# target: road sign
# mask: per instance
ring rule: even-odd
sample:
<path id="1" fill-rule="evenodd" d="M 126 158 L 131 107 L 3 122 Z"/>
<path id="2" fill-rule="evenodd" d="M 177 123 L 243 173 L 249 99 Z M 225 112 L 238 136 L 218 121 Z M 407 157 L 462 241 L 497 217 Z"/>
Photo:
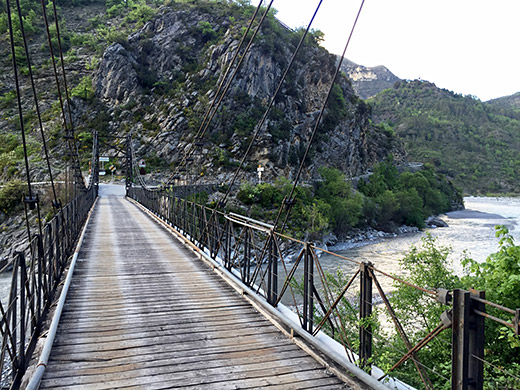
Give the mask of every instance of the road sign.
<path id="1" fill-rule="evenodd" d="M 108 162 L 110 161 L 109 157 L 103 156 L 105 157 L 101 156 L 99 158 L 100 163 L 101 162 Z"/>
<path id="2" fill-rule="evenodd" d="M 116 171 L 116 167 L 113 165 L 112 164 L 109 168 L 110 171 L 115 172 Z"/>
<path id="3" fill-rule="evenodd" d="M 106 175 L 106 171 L 99 171 L 99 175 L 102 176 Z"/>

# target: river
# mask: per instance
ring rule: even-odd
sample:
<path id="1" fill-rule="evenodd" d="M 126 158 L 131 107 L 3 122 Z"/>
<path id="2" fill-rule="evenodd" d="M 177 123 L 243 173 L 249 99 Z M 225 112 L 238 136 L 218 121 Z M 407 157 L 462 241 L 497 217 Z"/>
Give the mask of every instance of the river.
<path id="1" fill-rule="evenodd" d="M 399 261 L 409 249 L 411 245 L 420 246 L 422 237 L 428 232 L 436 238 L 438 245 L 451 247 L 449 258 L 453 264 L 453 268 L 459 275 L 463 271 L 460 261 L 466 251 L 468 256 L 479 262 L 483 262 L 492 253 L 498 251 L 498 240 L 495 236 L 495 225 L 502 225 L 507 226 L 517 245 L 520 243 L 520 198 L 465 197 L 465 210 L 451 212 L 440 217 L 450 226 L 443 228 L 427 229 L 422 232 L 406 234 L 391 238 L 383 238 L 368 242 L 364 245 L 336 252 L 341 255 L 359 261 L 370 261 L 380 270 L 395 274 L 399 272 Z M 320 260 L 323 268 L 333 273 L 338 266 L 348 272 L 357 267 L 344 261 L 338 262 L 337 258 L 330 255 L 324 254 Z"/>

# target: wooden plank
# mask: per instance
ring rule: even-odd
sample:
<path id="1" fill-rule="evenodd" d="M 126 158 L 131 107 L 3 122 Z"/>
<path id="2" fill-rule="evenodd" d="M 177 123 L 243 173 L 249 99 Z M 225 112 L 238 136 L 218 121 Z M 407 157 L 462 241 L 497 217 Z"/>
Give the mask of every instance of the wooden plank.
<path id="1" fill-rule="evenodd" d="M 184 324 L 188 325 L 196 323 L 206 323 L 212 319 L 218 321 L 223 318 L 232 321 L 252 321 L 259 318 L 257 313 L 250 307 L 239 307 L 223 310 L 211 310 L 203 312 L 201 316 L 190 316 L 185 312 L 186 316 L 173 316 L 169 313 L 154 313 L 148 316 L 147 321 L 144 323 L 125 318 L 114 321 L 105 321 L 100 324 L 95 321 L 88 323 L 84 321 L 79 325 L 78 320 L 66 322 L 60 322 L 59 330 L 65 333 L 70 334 L 86 332 L 93 330 L 99 332 L 126 329 L 140 328 L 148 324 L 152 325 L 156 324 L 163 325 L 168 324 L 175 325 Z"/>
<path id="2" fill-rule="evenodd" d="M 49 378 L 64 377 L 72 375 L 96 375 L 102 373 L 110 373 L 130 370 L 134 370 L 137 365 L 143 368 L 154 367 L 164 365 L 170 366 L 172 370 L 180 369 L 181 365 L 196 362 L 205 361 L 208 368 L 228 365 L 228 360 L 237 359 L 244 359 L 245 362 L 251 359 L 257 360 L 258 358 L 255 353 L 262 355 L 272 354 L 278 358 L 285 358 L 290 355 L 301 356 L 301 350 L 287 340 L 279 342 L 276 346 L 267 346 L 263 348 L 250 344 L 205 349 L 194 351 L 188 355 L 179 350 L 165 351 L 161 353 L 145 354 L 137 356 L 128 356 L 115 360 L 107 362 L 98 362 L 94 361 L 84 362 L 58 362 L 47 368 L 46 376 Z"/>
<path id="3" fill-rule="evenodd" d="M 170 335 L 166 334 L 159 336 L 152 336 L 126 340 L 119 342 L 113 342 L 70 345 L 58 345 L 53 349 L 56 354 L 79 354 L 84 352 L 88 352 L 93 354 L 105 351 L 114 351 L 123 349 L 127 350 L 132 348 L 145 347 L 151 345 L 159 345 L 190 342 L 192 344 L 198 344 L 201 348 L 208 342 L 213 341 L 230 344 L 235 343 L 240 343 L 245 337 L 254 337 L 256 342 L 263 339 L 269 339 L 279 334 L 279 331 L 273 327 L 267 329 L 263 329 L 262 333 L 258 333 L 252 330 L 253 334 L 243 334 L 237 331 L 220 331 L 218 334 L 211 331 L 177 335 L 177 334 Z"/>
<path id="4" fill-rule="evenodd" d="M 262 362 L 258 363 L 258 356 L 238 356 L 237 359 L 228 354 L 225 360 L 209 355 L 204 359 L 197 358 L 191 361 L 186 357 L 179 359 L 156 359 L 152 361 L 122 365 L 103 372 L 96 370 L 67 372 L 61 371 L 60 375 L 48 376 L 49 381 L 52 379 L 56 382 L 48 382 L 51 386 L 58 383 L 62 385 L 96 383 L 101 382 L 111 382 L 141 378 L 144 372 L 146 376 L 163 375 L 177 373 L 184 378 L 191 373 L 196 375 L 203 371 L 207 375 L 221 375 L 238 370 L 242 371 L 249 370 L 264 369 L 268 370 L 273 367 L 302 364 L 313 365 L 313 360 L 309 357 L 301 357 L 300 351 L 293 350 L 285 352 L 279 351 L 275 354 L 269 354 L 262 358 Z M 314 368 L 321 368 L 314 361 Z"/>
<path id="5" fill-rule="evenodd" d="M 262 333 L 269 330 L 268 328 L 272 329 L 272 324 L 268 323 L 260 323 L 256 322 L 248 326 L 241 324 L 233 326 L 228 325 L 216 327 L 212 325 L 195 326 L 188 328 L 162 327 L 148 327 L 132 331 L 119 332 L 113 335 L 101 335 L 95 332 L 76 334 L 72 337 L 60 337 L 59 342 L 68 346 L 75 345 L 108 343 L 127 343 L 133 340 L 155 337 L 166 337 L 170 336 L 183 337 L 192 334 L 199 334 L 208 337 L 208 335 L 218 334 L 225 338 L 228 334 L 236 335 L 255 334 Z"/>
<path id="6" fill-rule="evenodd" d="M 176 311 L 169 311 L 158 313 L 148 313 L 145 321 L 164 318 L 175 318 L 171 320 L 176 322 L 184 320 L 191 322 L 195 322 L 203 318 L 228 313 L 230 315 L 239 316 L 243 312 L 248 313 L 248 307 L 236 306 L 237 307 L 226 308 L 225 310 L 219 309 L 218 310 L 210 309 L 186 310 L 182 312 Z M 80 328 L 91 327 L 116 326 L 132 324 L 142 320 L 142 316 L 137 314 L 133 315 L 128 314 L 123 317 L 110 320 L 107 319 L 102 322 L 95 318 L 78 318 L 60 321 L 60 327 L 64 329 L 72 327 Z"/>
<path id="7" fill-rule="evenodd" d="M 210 369 L 204 369 L 204 375 L 200 374 L 200 369 L 189 371 L 167 373 L 169 372 L 158 373 L 153 370 L 142 370 L 139 376 L 135 378 L 120 378 L 113 380 L 98 379 L 106 376 L 85 377 L 81 376 L 55 379 L 46 379 L 43 383 L 44 388 L 72 386 L 77 389 L 94 389 L 98 390 L 132 386 L 136 384 L 147 387 L 156 383 L 169 383 L 171 387 L 183 387 L 203 384 L 207 386 L 221 382 L 234 382 L 242 380 L 263 378 L 264 382 L 267 378 L 269 385 L 286 383 L 288 378 L 291 382 L 297 380 L 300 373 L 307 373 L 308 376 L 316 378 L 327 375 L 321 367 L 316 367 L 317 363 L 312 364 L 312 359 L 309 357 L 297 359 L 292 359 L 281 362 L 265 362 L 239 366 Z M 302 365 L 306 366 L 302 369 Z"/>

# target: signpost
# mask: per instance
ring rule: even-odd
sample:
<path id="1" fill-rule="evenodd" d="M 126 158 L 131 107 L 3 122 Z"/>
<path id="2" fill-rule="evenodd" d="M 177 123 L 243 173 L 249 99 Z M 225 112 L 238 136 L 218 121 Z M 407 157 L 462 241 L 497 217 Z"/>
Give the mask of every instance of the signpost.
<path id="1" fill-rule="evenodd" d="M 257 169 L 258 179 L 260 185 L 261 183 L 262 172 L 264 171 L 264 169 L 260 164 Z"/>
<path id="2" fill-rule="evenodd" d="M 114 172 L 116 171 L 116 167 L 114 165 L 110 165 L 109 170 L 111 171 L 112 175 L 111 181 L 112 180 L 113 182 Z"/>
<path id="3" fill-rule="evenodd" d="M 104 163 L 110 161 L 109 157 L 105 156 L 100 156 L 98 161 L 102 163 L 101 170 L 104 170 L 105 166 L 104 168 Z M 99 173 L 101 174 L 99 175 L 104 175 L 104 172 L 103 174 Z"/>

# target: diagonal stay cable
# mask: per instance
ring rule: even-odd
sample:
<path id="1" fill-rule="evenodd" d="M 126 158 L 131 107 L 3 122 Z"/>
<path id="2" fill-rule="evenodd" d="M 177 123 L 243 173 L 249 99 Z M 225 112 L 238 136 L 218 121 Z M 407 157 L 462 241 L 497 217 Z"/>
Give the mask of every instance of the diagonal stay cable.
<path id="1" fill-rule="evenodd" d="M 197 132 L 194 138 L 194 142 L 199 138 L 208 118 L 214 107 L 219 98 L 220 94 L 233 67 L 237 60 L 239 55 L 247 36 L 251 30 L 253 24 L 264 1 L 265 0 L 261 0 L 258 5 L 248 24 L 248 25 L 242 36 L 236 51 L 235 52 L 232 59 L 223 76 L 215 94 L 215 96 L 205 114 Z M 183 157 L 179 166 L 185 165 L 186 161 L 193 153 L 193 150 L 190 146 L 190 149 Z M 168 184 L 176 174 L 175 170 L 167 181 Z"/>
<path id="2" fill-rule="evenodd" d="M 243 156 L 239 166 L 237 168 L 225 195 L 222 201 L 224 204 L 227 197 L 228 197 L 232 188 L 250 153 L 255 142 L 258 137 L 265 122 L 286 79 L 289 72 L 292 67 L 303 44 L 322 4 L 323 0 L 320 0 L 306 29 L 300 40 L 282 77 L 278 84 L 278 85 L 260 122 L 257 124 L 255 132 L 250 142 L 246 151 Z"/>
<path id="3" fill-rule="evenodd" d="M 309 153 L 313 141 L 318 128 L 320 124 L 337 78 L 347 50 L 354 32 L 361 13 L 366 0 L 362 0 L 360 7 L 351 30 L 346 44 L 339 62 L 338 64 L 326 97 L 324 101 L 317 119 L 306 149 L 301 161 L 298 171 L 289 195 L 286 199 L 289 201 L 288 205 L 288 209 L 281 227 L 280 232 L 283 232 L 287 223 L 290 214 L 292 199 L 303 170 L 305 162 Z M 275 229 L 277 226 L 285 203 L 282 203 L 274 225 Z"/>
<path id="4" fill-rule="evenodd" d="M 271 0 L 269 4 L 266 8 L 262 16 L 251 37 L 245 50 L 233 72 L 216 104 L 203 129 L 200 133 L 199 138 L 203 137 L 208 129 L 211 122 L 216 114 L 217 111 L 224 99 L 240 69 L 242 64 L 254 41 L 270 10 L 274 0 Z"/>
<path id="5" fill-rule="evenodd" d="M 292 57 L 281 78 L 265 112 L 260 122 L 257 124 L 255 132 L 241 161 L 235 172 L 223 198 L 215 205 L 213 213 L 221 206 L 225 205 L 226 199 L 228 198 L 235 183 L 255 142 L 258 137 L 263 126 L 275 101 L 278 94 L 281 89 L 288 74 L 293 65 L 300 50 L 319 10 L 323 1 L 324 0 L 320 0 L 305 31 L 293 53 Z M 262 254 L 262 258 L 264 255 L 268 244 L 266 240 Z M 263 18 L 267 15 L 269 7 L 264 14 Z M 273 1 L 269 5 L 270 7 Z"/>
<path id="6" fill-rule="evenodd" d="M 76 178 L 74 189 L 75 192 L 79 180 L 83 188 L 85 187 L 83 178 L 80 167 L 78 151 L 74 136 L 74 125 L 72 115 L 71 102 L 69 94 L 64 60 L 63 53 L 61 36 L 57 10 L 56 1 L 52 1 L 54 18 L 60 58 L 61 67 L 63 75 L 64 87 L 70 126 L 69 131 L 71 132 L 67 136 L 69 143 L 73 161 L 73 167 Z"/>
<path id="7" fill-rule="evenodd" d="M 33 194 L 30 175 L 25 129 L 23 111 L 21 97 L 21 93 L 20 82 L 18 74 L 18 68 L 15 47 L 15 43 L 13 25 L 12 21 L 11 12 L 10 0 L 6 0 L 9 33 L 14 74 L 16 91 L 17 95 L 17 102 L 19 115 L 19 119 L 22 137 L 22 142 L 24 154 L 24 159 L 26 172 L 26 176 L 28 188 L 28 195 L 30 199 L 33 199 Z"/>
<path id="8" fill-rule="evenodd" d="M 67 131 L 68 127 L 67 123 L 66 114 L 64 107 L 63 99 L 61 91 L 60 83 L 55 57 L 49 25 L 46 8 L 45 0 L 41 0 L 41 4 L 42 8 L 44 23 L 45 23 L 47 39 L 49 47 L 50 54 L 54 72 L 55 82 L 57 86 L 57 91 L 60 104 L 61 112 L 62 112 L 64 129 Z"/>
<path id="9" fill-rule="evenodd" d="M 28 191 L 28 196 L 23 199 L 25 214 L 26 229 L 29 242 L 31 242 L 31 232 L 27 207 L 29 202 L 30 209 L 34 209 L 37 202 L 36 198 L 33 193 L 32 189 L 29 163 L 28 158 L 26 136 L 25 131 L 23 111 L 21 97 L 20 81 L 18 75 L 18 70 L 15 45 L 14 33 L 11 12 L 10 0 L 6 0 L 6 6 L 7 10 L 9 34 L 10 38 L 11 50 L 16 91 L 20 126 L 22 137 L 22 141 Z"/>
<path id="10" fill-rule="evenodd" d="M 260 1 L 248 24 L 248 25 L 242 36 L 237 49 L 234 54 L 230 64 L 227 68 L 215 95 L 215 97 L 212 102 L 206 113 L 195 137 L 196 138 L 200 137 L 201 132 L 205 125 L 210 113 L 213 109 L 217 101 L 221 91 L 224 86 L 232 68 L 239 56 L 241 50 L 246 39 L 259 12 L 264 1 L 265 0 L 260 0 Z M 244 55 L 248 52 L 246 51 L 243 55 Z"/>

